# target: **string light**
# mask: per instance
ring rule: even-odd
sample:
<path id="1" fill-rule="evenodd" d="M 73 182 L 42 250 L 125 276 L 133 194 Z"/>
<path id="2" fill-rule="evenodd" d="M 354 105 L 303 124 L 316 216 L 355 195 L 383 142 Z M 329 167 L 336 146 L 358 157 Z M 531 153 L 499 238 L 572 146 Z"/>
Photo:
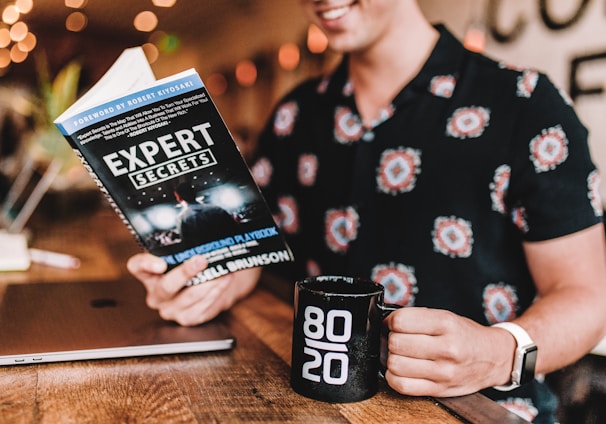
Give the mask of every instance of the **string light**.
<path id="1" fill-rule="evenodd" d="M 87 0 L 65 0 L 64 3 L 66 7 L 76 9 L 80 9 L 85 7 L 87 3 Z"/>
<path id="2" fill-rule="evenodd" d="M 152 0 L 152 2 L 155 6 L 160 7 L 164 7 L 169 8 L 167 7 L 172 7 L 176 4 L 176 0 Z"/>
<path id="3" fill-rule="evenodd" d="M 11 25 L 18 21 L 19 17 L 20 17 L 20 13 L 16 6 L 13 4 L 8 4 L 4 9 L 2 13 L 2 21 L 7 24 Z"/>
<path id="4" fill-rule="evenodd" d="M 255 64 L 250 60 L 241 60 L 236 66 L 235 73 L 236 79 L 240 85 L 246 87 L 250 87 L 254 85 L 256 81 L 257 77 L 257 69 Z"/>
<path id="5" fill-rule="evenodd" d="M 278 61 L 281 67 L 286 70 L 290 71 L 296 69 L 299 64 L 300 60 L 300 52 L 299 48 L 296 44 L 292 43 L 287 43 L 280 46 L 278 53 Z"/>
<path id="6" fill-rule="evenodd" d="M 34 6 L 34 0 L 15 0 L 7 4 L 2 11 L 2 24 L 0 24 L 0 68 L 7 68 L 12 63 L 19 63 L 25 60 L 36 47 L 38 43 L 37 37 L 29 31 L 27 24 L 22 20 L 22 16 L 30 13 Z M 180 39 L 175 35 L 159 31 L 155 31 L 159 22 L 155 13 L 149 10 L 144 10 L 137 14 L 133 21 L 133 27 L 139 31 L 151 33 L 147 43 L 142 45 L 148 59 L 151 63 L 156 62 L 160 54 L 175 52 L 180 46 Z M 88 17 L 83 9 L 87 4 L 88 0 L 63 0 L 65 7 L 71 10 L 65 21 L 65 29 L 71 32 L 81 32 L 88 26 Z M 292 43 L 285 43 L 279 47 L 277 54 L 279 67 L 290 72 L 300 66 L 301 54 L 299 45 Z M 245 59 L 237 63 L 234 72 L 237 83 L 244 87 L 251 87 L 257 82 L 258 74 L 257 64 L 252 60 Z M 310 52 L 316 54 L 322 54 L 327 48 L 327 38 L 317 26 L 311 24 L 307 31 L 307 47 Z M 214 95 L 221 95 L 227 91 L 228 85 L 226 77 L 221 72 L 209 76 L 205 82 L 209 90 Z M 176 0 L 151 0 L 154 7 L 167 8 L 172 7 L 176 4 Z"/>
<path id="7" fill-rule="evenodd" d="M 320 29 L 320 28 L 313 24 L 308 27 L 307 38 L 307 47 L 310 52 L 316 54 L 320 54 L 325 52 L 328 46 L 328 40 L 326 36 Z"/>
<path id="8" fill-rule="evenodd" d="M 28 33 L 28 29 L 27 25 L 22 21 L 19 21 L 14 24 L 10 29 L 10 36 L 11 40 L 15 42 L 19 42 L 25 39 L 25 38 Z"/>
<path id="9" fill-rule="evenodd" d="M 484 52 L 486 45 L 486 32 L 483 26 L 479 24 L 473 24 L 468 27 L 464 37 L 464 46 L 469 50 L 476 52 Z"/>
<path id="10" fill-rule="evenodd" d="M 18 11 L 22 14 L 27 14 L 32 11 L 33 5 L 33 0 L 16 0 L 15 5 Z"/>
<path id="11" fill-rule="evenodd" d="M 88 20 L 87 16 L 81 12 L 77 11 L 70 13 L 66 19 L 65 26 L 68 31 L 75 32 L 79 32 L 83 30 L 87 26 Z"/>
<path id="12" fill-rule="evenodd" d="M 37 40 L 36 36 L 32 33 L 28 32 L 24 39 L 22 40 L 18 43 L 19 47 L 22 51 L 29 52 L 33 51 L 35 47 L 37 44 Z"/>
<path id="13" fill-rule="evenodd" d="M 5 28 L 0 28 L 0 48 L 5 48 L 9 46 L 12 40 L 11 40 L 10 36 L 10 32 L 8 28 L 4 27 Z"/>
<path id="14" fill-rule="evenodd" d="M 156 15 L 151 11 L 142 11 L 136 15 L 133 21 L 133 25 L 138 31 L 145 32 L 151 32 L 157 27 L 158 23 L 158 19 Z"/>
<path id="15" fill-rule="evenodd" d="M 26 60 L 30 52 L 35 48 L 37 41 L 35 35 L 29 32 L 28 25 L 22 20 L 22 15 L 28 14 L 33 8 L 33 0 L 17 0 L 6 5 L 2 11 L 1 17 L 3 26 L 0 29 L 0 75 L 4 75 L 11 63 L 20 63 Z"/>
<path id="16" fill-rule="evenodd" d="M 486 6 L 484 0 L 480 0 L 481 5 L 474 5 L 471 10 L 471 17 L 464 36 L 463 43 L 467 49 L 476 52 L 485 52 L 487 36 L 485 24 Z"/>
<path id="17" fill-rule="evenodd" d="M 228 85 L 226 77 L 220 73 L 214 73 L 205 78 L 205 84 L 210 94 L 215 97 L 222 95 L 227 91 Z"/>
<path id="18" fill-rule="evenodd" d="M 3 48 L 1 49 L 0 50 L 0 68 L 5 68 L 9 66 L 11 62 L 10 56 L 10 52 L 7 48 Z"/>
<path id="19" fill-rule="evenodd" d="M 27 59 L 28 53 L 20 49 L 18 44 L 14 44 L 11 48 L 10 53 L 10 57 L 13 63 L 21 63 Z"/>
<path id="20" fill-rule="evenodd" d="M 156 45 L 152 43 L 145 43 L 141 46 L 150 64 L 155 63 L 159 57 L 159 51 Z"/>

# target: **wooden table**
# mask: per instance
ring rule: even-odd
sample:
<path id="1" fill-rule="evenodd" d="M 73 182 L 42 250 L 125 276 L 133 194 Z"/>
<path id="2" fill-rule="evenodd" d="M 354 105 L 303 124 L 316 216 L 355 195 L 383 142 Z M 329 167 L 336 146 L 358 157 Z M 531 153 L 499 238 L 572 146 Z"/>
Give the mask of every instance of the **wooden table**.
<path id="1" fill-rule="evenodd" d="M 295 393 L 289 386 L 290 356 L 293 311 L 290 305 L 263 285 L 224 316 L 237 341 L 236 348 L 227 352 L 157 356 L 153 357 L 0 367 L 0 422 L 21 423 L 54 423 L 59 422 L 94 423 L 117 422 L 144 423 L 237 422 L 341 422 L 364 423 L 373 422 L 456 423 L 520 423 L 524 421 L 480 394 L 448 399 L 415 398 L 400 395 L 382 383 L 378 394 L 365 401 L 346 404 L 330 404 L 309 399 Z M 124 266 L 127 257 L 139 249 L 112 211 L 104 209 L 87 218 L 75 218 L 67 222 L 33 228 L 35 236 L 31 243 L 36 247 L 58 250 L 80 256 L 83 262 L 81 271 L 68 271 L 35 266 L 19 276 L 12 273 L 0 274 L 0 285 L 38 281 L 47 282 L 130 278 Z"/>

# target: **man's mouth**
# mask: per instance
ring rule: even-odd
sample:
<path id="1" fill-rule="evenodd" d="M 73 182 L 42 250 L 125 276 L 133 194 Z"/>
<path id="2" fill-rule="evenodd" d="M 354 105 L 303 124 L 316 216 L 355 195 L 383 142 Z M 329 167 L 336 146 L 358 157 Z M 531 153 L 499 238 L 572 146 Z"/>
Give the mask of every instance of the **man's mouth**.
<path id="1" fill-rule="evenodd" d="M 335 20 L 340 18 L 344 16 L 348 13 L 351 8 L 349 5 L 345 6 L 320 12 L 319 13 L 320 18 L 324 19 L 325 20 Z"/>

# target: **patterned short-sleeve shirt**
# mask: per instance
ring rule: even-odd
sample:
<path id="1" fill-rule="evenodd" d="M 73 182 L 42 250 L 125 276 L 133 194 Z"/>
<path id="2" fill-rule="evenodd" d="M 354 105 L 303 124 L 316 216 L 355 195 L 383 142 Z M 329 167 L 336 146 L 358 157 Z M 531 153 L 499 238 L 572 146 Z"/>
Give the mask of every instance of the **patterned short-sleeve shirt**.
<path id="1" fill-rule="evenodd" d="M 303 83 L 282 99 L 261 138 L 259 155 L 252 171 L 289 240 L 298 267 L 289 274 L 291 278 L 312 274 L 342 274 L 369 277 L 385 286 L 387 302 L 447 309 L 486 325 L 513 319 L 529 306 L 537 294 L 524 257 L 522 242 L 544 240 L 570 234 L 602 221 L 602 206 L 598 193 L 599 176 L 589 154 L 586 128 L 580 123 L 568 99 L 542 74 L 534 70 L 513 68 L 466 50 L 443 26 L 438 26 L 441 35 L 436 47 L 418 75 L 404 87 L 368 128 L 361 121 L 347 72 L 347 58 L 331 75 Z"/>

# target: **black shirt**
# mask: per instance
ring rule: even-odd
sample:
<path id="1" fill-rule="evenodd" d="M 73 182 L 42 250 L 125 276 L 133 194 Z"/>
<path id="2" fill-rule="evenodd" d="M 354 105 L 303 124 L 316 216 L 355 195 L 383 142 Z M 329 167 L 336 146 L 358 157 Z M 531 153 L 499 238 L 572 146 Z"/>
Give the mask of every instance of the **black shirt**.
<path id="1" fill-rule="evenodd" d="M 340 274 L 369 277 L 385 286 L 387 302 L 447 309 L 486 325 L 513 319 L 530 305 L 537 294 L 524 257 L 522 242 L 546 240 L 578 231 L 602 221 L 602 208 L 597 189 L 599 176 L 589 154 L 586 131 L 565 96 L 542 74 L 533 70 L 512 68 L 467 50 L 441 25 L 440 40 L 419 74 L 399 92 L 370 129 L 362 125 L 347 72 L 347 59 L 329 76 L 304 82 L 282 99 L 261 138 L 258 158 L 252 172 L 279 219 L 296 258 L 296 268 L 288 271 L 291 279 L 311 274 Z"/>

